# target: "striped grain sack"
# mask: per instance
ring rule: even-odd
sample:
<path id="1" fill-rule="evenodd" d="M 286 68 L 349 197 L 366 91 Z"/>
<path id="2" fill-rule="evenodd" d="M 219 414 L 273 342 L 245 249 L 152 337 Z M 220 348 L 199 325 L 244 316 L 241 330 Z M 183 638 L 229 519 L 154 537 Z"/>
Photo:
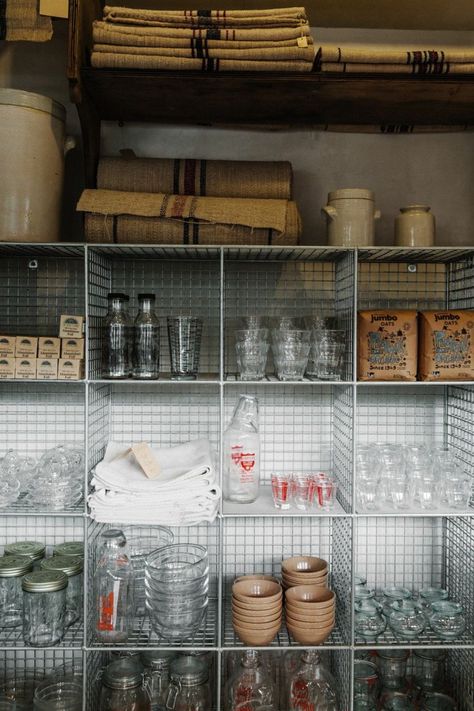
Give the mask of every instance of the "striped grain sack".
<path id="1" fill-rule="evenodd" d="M 355 74 L 359 73 L 376 74 L 439 75 L 444 75 L 448 74 L 453 75 L 459 74 L 466 75 L 474 74 L 474 63 L 465 64 L 459 63 L 441 63 L 430 65 L 421 64 L 417 65 L 389 64 L 349 63 L 323 62 L 320 64 L 316 65 L 316 69 L 322 72 L 344 74 Z"/>
<path id="2" fill-rule="evenodd" d="M 136 55 L 99 52 L 91 52 L 91 65 L 95 68 L 126 69 L 143 69 L 169 71 L 193 71 L 216 72 L 222 71 L 257 72 L 310 72 L 314 64 L 310 61 L 277 60 L 273 61 L 257 60 L 237 60 L 159 56 Z"/>
<path id="3" fill-rule="evenodd" d="M 201 39 L 227 41 L 239 41 L 243 42 L 252 41 L 281 41 L 303 37 L 310 38 L 310 27 L 306 24 L 296 27 L 262 28 L 251 29 L 241 28 L 234 29 L 204 28 L 169 28 L 145 27 L 121 25 L 117 26 L 101 21 L 95 21 L 93 25 L 94 35 L 94 41 L 105 42 L 102 33 L 109 37 L 113 37 L 116 33 L 125 34 L 130 37 L 130 41 L 122 44 L 135 44 L 139 42 L 139 46 L 153 46 L 151 41 L 167 38 L 188 39 Z"/>
<path id="4" fill-rule="evenodd" d="M 129 8 L 104 6 L 104 21 L 118 24 L 173 27 L 240 27 L 244 26 L 261 27 L 297 26 L 307 22 L 305 9 L 301 7 L 289 8 L 278 8 L 266 10 L 185 10 L 177 11 L 155 10 L 144 10 Z"/>
<path id="5" fill-rule="evenodd" d="M 426 46 L 413 48 L 390 44 L 344 44 L 340 45 L 334 44 L 323 44 L 318 48 L 322 62 L 378 64 L 427 65 L 453 63 L 470 64 L 474 63 L 474 47 L 445 46 L 442 50 Z"/>
<path id="6" fill-rule="evenodd" d="M 222 60 L 257 61 L 304 61 L 312 64 L 314 57 L 314 46 L 303 48 L 296 45 L 292 47 L 274 47 L 269 42 L 266 48 L 248 48 L 244 49 L 226 48 L 209 48 L 202 44 L 198 44 L 187 48 L 141 47 L 119 46 L 98 44 L 94 45 L 94 53 L 107 53 L 138 56 L 163 57 L 170 57 L 205 58 Z"/>
<path id="7" fill-rule="evenodd" d="M 0 40 L 15 41 L 25 41 L 42 42 L 50 40 L 53 34 L 51 18 L 39 15 L 38 8 L 38 0 L 0 0 Z"/>
<path id="8" fill-rule="evenodd" d="M 290 162 L 236 161 L 184 159 L 140 158 L 106 158 L 100 158 L 97 176 L 97 186 L 102 189 L 129 192 L 138 192 L 204 196 L 246 198 L 292 200 L 292 167 Z"/>
<path id="9" fill-rule="evenodd" d="M 297 244 L 301 233 L 301 222 L 295 203 L 284 200 L 270 200 L 198 197 L 97 190 L 85 190 L 76 209 L 86 212 L 86 241 L 91 242 L 148 243 L 171 244 Z"/>

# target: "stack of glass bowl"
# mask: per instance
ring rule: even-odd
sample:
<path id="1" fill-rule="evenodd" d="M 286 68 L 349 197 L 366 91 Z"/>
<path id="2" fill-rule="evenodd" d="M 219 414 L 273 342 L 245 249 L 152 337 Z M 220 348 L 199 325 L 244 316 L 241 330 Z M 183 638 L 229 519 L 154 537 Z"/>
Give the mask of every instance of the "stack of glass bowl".
<path id="1" fill-rule="evenodd" d="M 37 508 L 49 511 L 61 511 L 73 507 L 81 501 L 83 492 L 83 482 L 84 478 L 82 449 L 75 447 L 60 445 L 52 449 L 46 451 L 38 461 L 36 474 L 30 484 L 26 498 L 29 504 Z"/>
<path id="2" fill-rule="evenodd" d="M 180 641 L 194 637 L 201 625 L 206 615 L 208 605 L 209 573 L 208 553 L 206 547 L 196 544 L 183 543 L 166 546 L 148 556 L 146 560 L 145 582 L 146 606 L 152 627 L 159 636 L 172 641 Z"/>
<path id="3" fill-rule="evenodd" d="M 122 529 L 128 543 L 129 553 L 133 566 L 134 580 L 133 589 L 135 614 L 138 616 L 144 616 L 145 612 L 145 569 L 147 556 L 165 546 L 172 544 L 174 540 L 174 536 L 172 532 L 169 528 L 162 526 L 145 527 L 137 526 L 129 526 Z"/>

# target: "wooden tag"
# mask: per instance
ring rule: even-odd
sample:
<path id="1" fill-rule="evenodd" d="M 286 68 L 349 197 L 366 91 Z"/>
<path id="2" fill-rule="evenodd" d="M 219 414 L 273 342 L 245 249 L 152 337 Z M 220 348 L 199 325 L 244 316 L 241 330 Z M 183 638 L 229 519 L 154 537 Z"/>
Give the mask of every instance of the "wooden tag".
<path id="1" fill-rule="evenodd" d="M 307 38 L 306 36 L 302 36 L 297 38 L 297 44 L 299 48 L 306 48 L 308 47 L 308 43 Z"/>
<path id="2" fill-rule="evenodd" d="M 138 463 L 148 478 L 153 479 L 159 476 L 161 472 L 160 464 L 155 457 L 149 445 L 145 441 L 132 446 L 130 451 L 133 453 Z"/>

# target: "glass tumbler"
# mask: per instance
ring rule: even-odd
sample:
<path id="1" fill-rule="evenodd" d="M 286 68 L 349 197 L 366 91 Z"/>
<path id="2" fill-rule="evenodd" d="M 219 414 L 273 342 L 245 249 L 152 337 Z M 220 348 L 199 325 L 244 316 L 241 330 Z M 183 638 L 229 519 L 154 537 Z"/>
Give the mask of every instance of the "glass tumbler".
<path id="1" fill-rule="evenodd" d="M 236 343 L 236 356 L 238 373 L 241 380 L 261 380 L 265 374 L 269 344 L 266 342 L 258 342 L 244 341 Z"/>
<path id="2" fill-rule="evenodd" d="M 398 690 L 402 688 L 405 681 L 406 673 L 406 666 L 409 653 L 405 650 L 384 650 L 378 652 L 378 668 L 382 683 L 385 688 L 390 689 Z"/>
<path id="3" fill-rule="evenodd" d="M 291 476 L 286 475 L 272 475 L 272 481 L 271 479 L 273 501 L 275 508 L 282 510 L 287 510 L 291 508 L 292 486 Z"/>
<path id="4" fill-rule="evenodd" d="M 299 510 L 305 511 L 310 509 L 312 503 L 314 487 L 313 477 L 309 474 L 292 474 L 292 492 L 294 505 Z"/>
<path id="5" fill-rule="evenodd" d="M 172 378 L 176 380 L 196 380 L 199 368 L 201 341 L 202 335 L 203 323 L 201 319 L 189 316 L 179 316 L 177 317 L 168 317 L 167 321 L 170 356 Z"/>
<path id="6" fill-rule="evenodd" d="M 342 370 L 346 341 L 346 335 L 344 330 L 328 330 L 319 331 L 318 337 L 314 342 L 315 356 L 314 361 L 316 377 L 321 380 L 326 380 L 339 381 L 342 377 Z"/>
<path id="7" fill-rule="evenodd" d="M 316 477 L 314 484 L 314 498 L 313 500 L 317 508 L 325 511 L 329 511 L 333 509 L 335 504 L 338 485 L 336 481 L 329 477 L 321 478 L 323 477 Z"/>

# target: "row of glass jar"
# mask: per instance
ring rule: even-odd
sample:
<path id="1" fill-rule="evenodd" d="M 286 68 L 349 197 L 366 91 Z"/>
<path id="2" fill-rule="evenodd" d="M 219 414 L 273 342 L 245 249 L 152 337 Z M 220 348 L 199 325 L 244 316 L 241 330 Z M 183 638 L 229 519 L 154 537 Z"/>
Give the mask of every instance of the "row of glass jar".
<path id="1" fill-rule="evenodd" d="M 451 711 L 457 708 L 455 700 L 445 692 L 448 691 L 445 674 L 447 652 L 443 650 L 418 650 L 411 653 L 406 650 L 387 649 L 368 652 L 355 661 L 354 674 L 354 710 L 359 711 L 363 709 L 370 711 L 411 711 L 417 709 L 435 711 Z"/>
<path id="2" fill-rule="evenodd" d="M 62 544 L 56 547 L 53 556 L 45 558 L 45 544 L 28 541 L 21 541 L 5 546 L 4 554 L 0 559 L 0 630 L 23 626 L 23 638 L 26 645 L 37 647 L 53 646 L 61 641 L 67 629 L 81 619 L 83 612 L 83 557 L 76 554 L 84 551 L 82 544 L 73 542 Z M 69 555 L 71 551 L 77 555 Z"/>
<path id="3" fill-rule="evenodd" d="M 0 711 L 82 711 L 83 683 L 83 667 L 68 663 L 55 668 L 44 677 L 36 667 L 21 670 L 16 667 L 6 675 L 5 679 L 0 684 Z"/>
<path id="4" fill-rule="evenodd" d="M 412 592 L 405 587 L 389 586 L 384 588 L 382 601 L 378 601 L 374 590 L 367 587 L 366 579 L 356 576 L 355 587 L 355 609 L 354 622 L 356 635 L 367 641 L 375 641 L 379 635 L 383 633 L 388 625 L 396 637 L 402 641 L 410 641 L 418 638 L 428 626 L 440 640 L 451 641 L 459 638 L 466 629 L 466 621 L 462 605 L 449 599 L 448 591 L 440 587 L 427 587 L 420 590 L 417 599 L 414 598 Z"/>

